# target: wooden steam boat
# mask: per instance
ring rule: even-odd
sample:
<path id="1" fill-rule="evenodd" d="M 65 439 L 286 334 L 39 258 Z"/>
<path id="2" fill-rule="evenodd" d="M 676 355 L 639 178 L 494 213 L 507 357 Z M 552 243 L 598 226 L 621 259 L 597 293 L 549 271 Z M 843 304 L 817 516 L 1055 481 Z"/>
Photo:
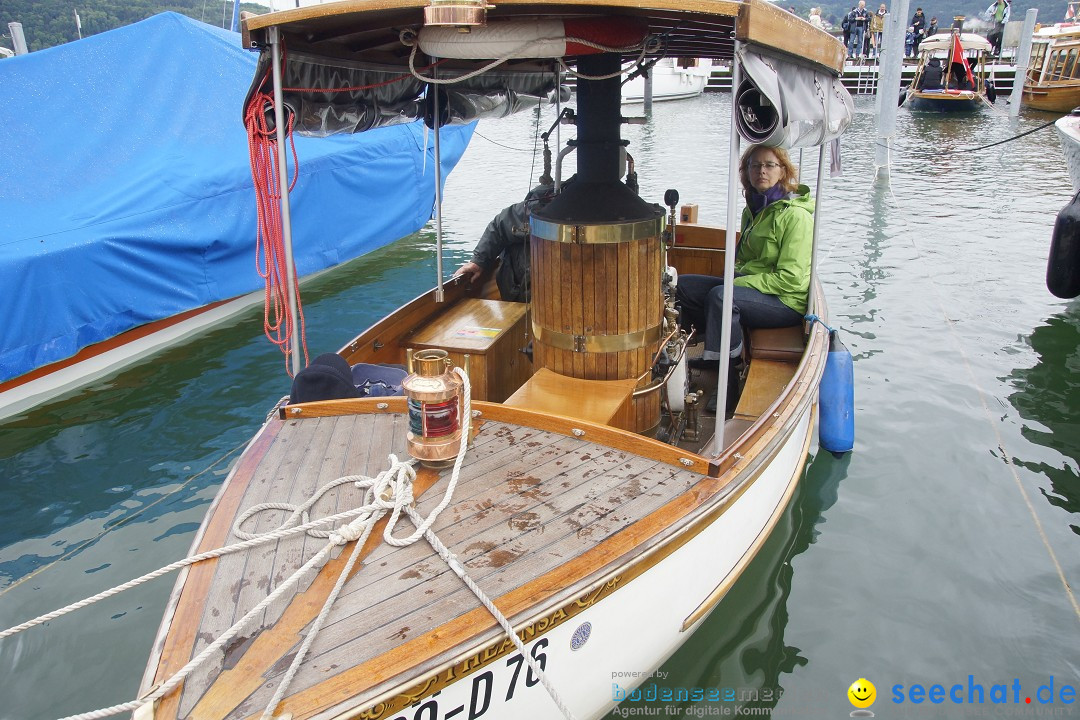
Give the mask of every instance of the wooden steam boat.
<path id="1" fill-rule="evenodd" d="M 435 68 L 402 42 L 424 44 L 425 28 L 453 16 L 439 51 L 438 78 L 459 78 L 509 54 L 519 58 L 430 97 L 429 116 L 469 120 L 471 94 L 492 89 L 499 98 L 559 98 L 557 55 L 584 76 L 577 80 L 577 179 L 531 220 L 532 304 L 509 303 L 453 277 L 358 335 L 337 353 L 352 365 L 418 363 L 410 377 L 433 382 L 443 354 L 467 372 L 471 396 L 411 395 L 357 398 L 283 405 L 268 419 L 227 478 L 193 545 L 196 553 L 237 542 L 235 526 L 253 534 L 274 529 L 290 511 L 336 478 L 349 478 L 312 503 L 311 517 L 339 516 L 371 501 L 349 476 L 376 477 L 410 450 L 427 461 L 414 467 L 415 522 L 442 508 L 427 537 L 399 548 L 383 541 L 384 516 L 367 536 L 340 530 L 340 548 L 321 538 L 297 534 L 192 566 L 177 582 L 144 678 L 141 718 L 248 718 L 261 716 L 307 718 L 598 718 L 672 654 L 714 608 L 769 536 L 798 484 L 812 441 L 818 388 L 829 350 L 822 324 L 752 333 L 748 375 L 732 417 L 705 418 L 703 397 L 685 386 L 688 331 L 675 325 L 667 268 L 731 276 L 734 261 L 723 229 L 684 223 L 671 228 L 663 208 L 638 199 L 618 178 L 619 61 L 636 60 L 647 38 L 660 37 L 667 56 L 734 60 L 737 88 L 731 127 L 822 148 L 850 123 L 851 100 L 838 82 L 845 52 L 837 40 L 763 1 L 660 0 L 445 2 L 355 0 L 246 18 L 244 40 L 263 52 L 255 85 L 276 75 L 281 43 L 288 47 L 280 84 L 300 130 L 308 116 L 357 118 L 370 109 L 372 124 L 412 109 L 423 86 L 395 90 Z M 473 58 L 448 46 L 484 39 L 475 15 L 486 12 L 487 28 L 551 20 L 574 39 L 590 28 L 629 28 L 633 39 L 600 40 L 605 52 L 578 50 L 486 49 Z M 828 86 L 840 104 L 788 130 L 760 73 L 774 69 L 773 83 L 804 83 L 811 98 Z M 466 439 L 462 453 L 427 457 L 436 424 Z M 728 176 L 728 227 L 735 226 L 738 142 L 734 128 Z M 292 583 L 293 571 L 322 553 L 331 559 Z M 824 301 L 814 279 L 810 310 L 824 316 Z M 439 387 L 451 393 L 464 376 L 445 373 Z M 444 544 L 453 558 L 447 561 L 427 542 Z M 409 522 L 398 522 L 396 538 L 413 532 Z M 728 384 L 716 382 L 722 409 Z M 260 607 L 270 590 L 281 596 Z M 187 664 L 183 681 L 169 680 Z M 479 588 L 470 592 L 458 571 Z"/>
<path id="2" fill-rule="evenodd" d="M 919 62 L 904 102 L 912 111 L 949 112 L 971 112 L 993 106 L 997 92 L 987 77 L 987 57 L 991 46 L 988 40 L 978 35 L 953 29 L 950 33 L 940 33 L 925 39 L 919 45 Z M 934 82 L 928 82 L 934 64 L 937 68 Z M 939 65 L 944 60 L 944 66 Z"/>

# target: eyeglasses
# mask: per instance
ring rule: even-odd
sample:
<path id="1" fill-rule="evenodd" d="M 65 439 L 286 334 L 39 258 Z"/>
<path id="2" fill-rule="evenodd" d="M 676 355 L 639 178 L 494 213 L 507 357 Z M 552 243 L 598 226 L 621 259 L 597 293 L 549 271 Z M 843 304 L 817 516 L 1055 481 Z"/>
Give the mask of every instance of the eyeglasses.
<path id="1" fill-rule="evenodd" d="M 751 162 L 748 166 L 751 171 L 757 172 L 764 168 L 765 169 L 770 171 L 781 167 L 781 163 L 770 161 L 765 162 Z"/>

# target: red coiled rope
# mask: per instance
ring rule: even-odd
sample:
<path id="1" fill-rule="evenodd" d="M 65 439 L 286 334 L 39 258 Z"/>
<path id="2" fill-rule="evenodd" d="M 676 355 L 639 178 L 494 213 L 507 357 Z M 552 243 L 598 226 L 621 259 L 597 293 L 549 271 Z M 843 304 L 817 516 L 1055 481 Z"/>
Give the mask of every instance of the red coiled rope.
<path id="1" fill-rule="evenodd" d="M 248 136 L 250 162 L 257 203 L 257 232 L 256 269 L 265 282 L 264 313 L 264 334 L 284 353 L 287 372 L 292 375 L 290 360 L 296 330 L 288 309 L 287 290 L 288 275 L 286 267 L 281 215 L 281 196 L 278 179 L 276 131 L 272 128 L 273 96 L 260 89 L 252 97 L 245 111 L 245 124 Z M 297 303 L 300 341 L 303 349 L 304 365 L 308 364 L 304 314 L 300 297 L 298 277 L 294 274 L 294 290 Z M 288 191 L 295 187 L 298 175 L 298 160 L 292 135 L 293 119 L 290 114 L 286 131 L 293 157 L 294 173 Z"/>
<path id="2" fill-rule="evenodd" d="M 292 375 L 290 360 L 295 329 L 288 309 L 287 292 L 287 277 L 280 207 L 281 197 L 278 178 L 276 133 L 270 124 L 274 109 L 273 96 L 263 90 L 269 83 L 271 72 L 268 68 L 258 91 L 254 92 L 243 116 L 248 136 L 250 162 L 257 203 L 257 234 L 256 265 L 258 273 L 265 281 L 264 314 L 264 334 L 284 353 L 287 371 Z M 342 92 L 372 89 L 392 84 L 410 78 L 412 74 L 404 74 L 378 83 L 361 86 L 328 89 L 318 88 L 285 88 L 295 92 Z M 308 363 L 304 315 L 299 290 L 298 277 L 294 277 L 294 289 L 297 301 L 300 339 L 303 350 L 305 367 Z M 286 131 L 293 157 L 294 174 L 289 187 L 290 192 L 295 186 L 298 175 L 298 160 L 293 139 L 293 118 L 290 114 Z M 422 69 L 429 69 L 439 63 L 435 62 Z"/>

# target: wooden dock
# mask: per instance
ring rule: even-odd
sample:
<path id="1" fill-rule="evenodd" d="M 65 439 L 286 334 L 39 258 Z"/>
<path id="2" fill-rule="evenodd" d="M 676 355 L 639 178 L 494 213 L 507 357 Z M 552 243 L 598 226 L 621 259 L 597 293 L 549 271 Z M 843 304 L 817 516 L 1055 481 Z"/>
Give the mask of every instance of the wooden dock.
<path id="1" fill-rule="evenodd" d="M 846 63 L 842 79 L 844 86 L 854 95 L 871 95 L 876 93 L 879 66 L 875 61 L 867 64 Z M 994 82 L 1000 96 L 1011 92 L 1015 74 L 1015 65 L 1011 63 L 999 63 L 990 66 L 990 77 Z M 731 92 L 731 72 L 729 66 L 719 67 L 714 66 L 706 87 L 706 92 Z M 904 62 L 901 78 L 901 86 L 906 87 L 913 79 L 916 67 L 916 62 L 912 59 Z"/>

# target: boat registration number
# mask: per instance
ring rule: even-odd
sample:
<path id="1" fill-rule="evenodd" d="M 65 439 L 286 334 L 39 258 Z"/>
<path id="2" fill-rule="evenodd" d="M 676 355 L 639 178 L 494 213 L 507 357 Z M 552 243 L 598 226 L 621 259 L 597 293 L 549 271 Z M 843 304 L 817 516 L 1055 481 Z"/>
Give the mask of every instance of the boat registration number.
<path id="1" fill-rule="evenodd" d="M 516 653 L 506 659 L 504 667 L 490 668 L 463 680 L 459 685 L 470 688 L 466 693 L 455 693 L 456 699 L 439 695 L 449 695 L 458 688 L 458 684 L 436 693 L 422 703 L 396 716 L 393 720 L 472 720 L 483 717 L 490 711 L 520 696 L 523 688 L 531 688 L 538 684 L 539 679 L 520 653 Z M 547 638 L 540 638 L 532 645 L 529 654 L 542 671 L 546 670 L 546 654 L 544 650 L 548 644 Z"/>

